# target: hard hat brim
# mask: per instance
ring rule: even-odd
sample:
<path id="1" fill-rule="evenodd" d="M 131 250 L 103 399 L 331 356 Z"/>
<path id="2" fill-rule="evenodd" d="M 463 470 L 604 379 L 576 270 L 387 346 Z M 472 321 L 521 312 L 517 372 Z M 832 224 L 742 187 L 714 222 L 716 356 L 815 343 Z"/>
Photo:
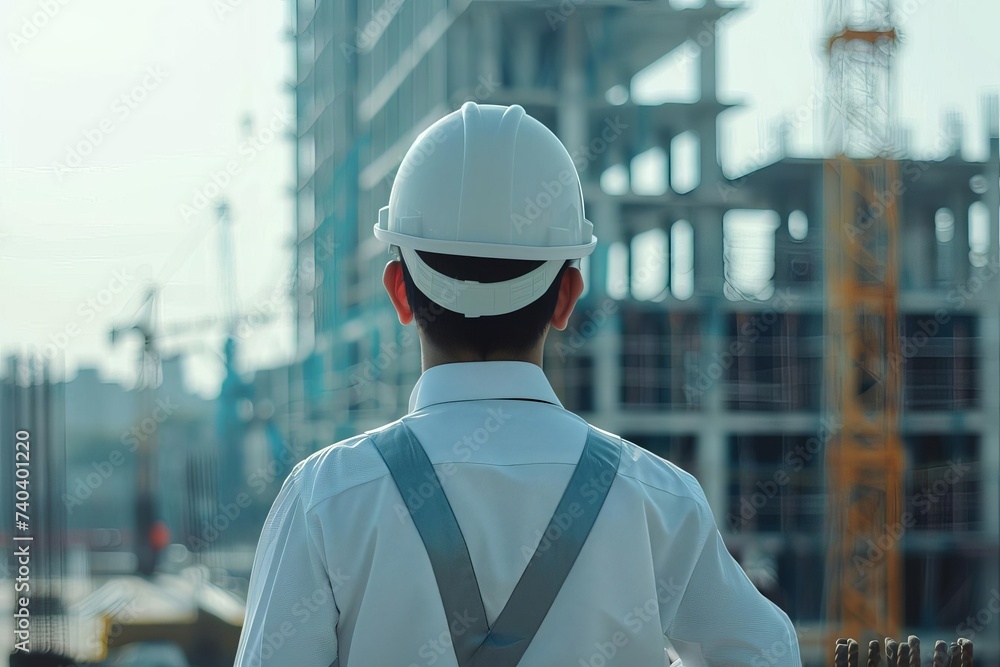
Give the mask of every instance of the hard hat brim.
<path id="1" fill-rule="evenodd" d="M 374 235 L 378 239 L 389 244 L 421 251 L 452 255 L 515 260 L 556 260 L 577 259 L 593 254 L 598 239 L 592 235 L 589 243 L 577 245 L 549 246 L 542 247 L 512 244 L 485 243 L 435 239 L 418 237 L 388 230 L 375 223 L 374 228 Z"/>

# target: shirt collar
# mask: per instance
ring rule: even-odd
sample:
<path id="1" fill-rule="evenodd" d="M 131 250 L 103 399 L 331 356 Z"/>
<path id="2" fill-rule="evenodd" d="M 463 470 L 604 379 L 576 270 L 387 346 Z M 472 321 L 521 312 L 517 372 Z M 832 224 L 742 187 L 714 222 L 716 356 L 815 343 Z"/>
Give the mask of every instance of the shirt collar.
<path id="1" fill-rule="evenodd" d="M 454 362 L 435 366 L 424 371 L 413 388 L 409 401 L 409 411 L 413 412 L 435 404 L 460 401 L 496 399 L 526 399 L 546 402 L 562 407 L 542 369 L 533 363 L 518 361 Z"/>

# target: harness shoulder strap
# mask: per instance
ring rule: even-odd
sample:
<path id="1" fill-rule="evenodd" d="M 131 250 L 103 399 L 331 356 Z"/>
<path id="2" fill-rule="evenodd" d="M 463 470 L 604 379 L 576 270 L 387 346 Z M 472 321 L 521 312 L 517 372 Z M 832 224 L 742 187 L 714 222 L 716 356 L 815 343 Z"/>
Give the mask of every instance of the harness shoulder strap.
<path id="1" fill-rule="evenodd" d="M 486 638 L 489 627 L 479 587 L 466 542 L 438 478 L 424 450 L 404 423 L 400 421 L 380 431 L 369 434 L 389 470 L 427 551 L 439 590 L 456 654 L 460 666 L 468 665 L 475 650 Z M 453 623 L 457 619 L 465 619 L 459 624 Z M 423 500 L 419 506 L 413 499 Z M 470 623 L 470 627 L 463 629 L 462 625 Z"/>
<path id="2" fill-rule="evenodd" d="M 369 434 L 386 464 L 418 530 L 432 565 L 460 667 L 515 667 L 533 639 L 579 555 L 591 531 L 617 473 L 621 450 L 620 439 L 610 437 L 591 428 L 580 459 L 541 540 L 508 601 L 492 628 L 488 625 L 480 591 L 466 543 L 448 500 L 424 450 L 405 424 L 400 421 L 380 431 Z M 472 627 L 456 629 L 451 621 L 462 614 Z M 417 508 L 408 501 L 420 497 L 424 502 Z"/>
<path id="3" fill-rule="evenodd" d="M 621 451 L 620 441 L 615 441 L 591 427 L 580 459 L 540 542 L 486 640 L 476 653 L 472 664 L 478 667 L 513 667 L 519 663 L 549 611 L 578 557 L 594 525 L 617 473 Z"/>

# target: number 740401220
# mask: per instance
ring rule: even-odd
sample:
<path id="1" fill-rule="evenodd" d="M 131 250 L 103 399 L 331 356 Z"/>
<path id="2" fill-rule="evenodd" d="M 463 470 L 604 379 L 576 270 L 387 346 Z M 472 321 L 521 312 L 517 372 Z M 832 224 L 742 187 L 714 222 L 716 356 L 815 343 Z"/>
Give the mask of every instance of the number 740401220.
<path id="1" fill-rule="evenodd" d="M 30 526 L 30 517 L 29 513 L 30 497 L 29 485 L 30 481 L 30 443 L 28 431 L 21 430 L 16 433 L 15 459 L 15 525 L 18 531 L 27 532 Z"/>

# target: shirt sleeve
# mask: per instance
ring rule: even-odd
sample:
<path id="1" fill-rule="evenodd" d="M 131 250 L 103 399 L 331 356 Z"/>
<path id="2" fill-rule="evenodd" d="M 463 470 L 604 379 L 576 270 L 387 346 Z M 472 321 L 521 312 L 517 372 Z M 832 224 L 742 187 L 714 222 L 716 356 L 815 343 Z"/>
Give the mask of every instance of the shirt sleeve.
<path id="1" fill-rule="evenodd" d="M 266 519 L 257 548 L 250 580 L 245 618 L 234 667 L 261 667 L 294 665 L 298 667 L 330 667 L 338 657 L 336 626 L 339 617 L 324 555 L 311 533 L 301 497 L 301 468 L 297 466 L 285 481 Z"/>
<path id="2" fill-rule="evenodd" d="M 708 505 L 705 500 L 701 509 L 703 526 L 708 532 L 672 622 L 665 634 L 687 667 L 802 667 L 796 632 L 787 614 L 759 592 L 727 550 Z"/>

